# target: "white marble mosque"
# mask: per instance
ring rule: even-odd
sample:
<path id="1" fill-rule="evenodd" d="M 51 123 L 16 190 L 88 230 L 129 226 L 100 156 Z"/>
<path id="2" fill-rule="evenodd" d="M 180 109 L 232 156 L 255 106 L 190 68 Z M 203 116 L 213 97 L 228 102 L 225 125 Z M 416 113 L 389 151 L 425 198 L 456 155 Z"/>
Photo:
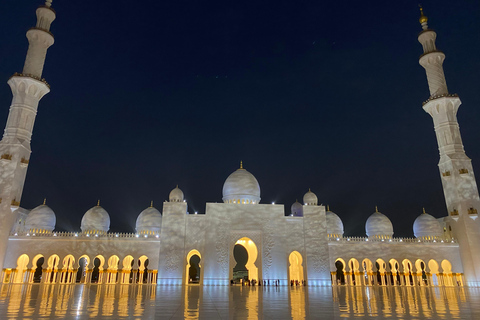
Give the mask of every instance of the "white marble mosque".
<path id="1" fill-rule="evenodd" d="M 442 65 L 445 55 L 435 47 L 436 33 L 427 26 L 427 17 L 421 14 L 420 23 L 423 29 L 417 37 L 424 50 L 419 63 L 425 68 L 431 97 L 423 103 L 424 110 L 432 116 L 440 154 L 439 168 L 449 215 L 438 219 L 424 212 L 413 222 L 414 238 L 393 238 L 393 225 L 388 217 L 376 210 L 365 223 L 366 237 L 350 237 L 344 234 L 342 219 L 320 203 L 312 191 L 305 192 L 303 203 L 296 202 L 291 207 L 292 214 L 287 217 L 285 205 L 261 203 L 260 186 L 254 175 L 241 166 L 226 178 L 223 188 L 223 203 L 206 203 L 205 214 L 188 214 L 183 192 L 176 186 L 162 208 L 149 207 L 138 214 L 135 233 L 109 233 L 110 215 L 99 203 L 84 214 L 77 232 L 55 232 L 56 213 L 45 203 L 31 210 L 20 207 L 20 202 L 31 152 L 30 143 L 39 100 L 51 90 L 42 75 L 47 49 L 55 42 L 50 27 L 56 16 L 49 0 L 36 10 L 37 24 L 27 32 L 29 46 L 23 71 L 15 74 L 8 80 L 13 96 L 3 138 L 0 143 L 0 265 L 4 266 L 0 278 L 3 283 L 69 283 L 187 285 L 193 283 L 201 285 L 229 285 L 234 276 L 235 259 L 232 250 L 238 243 L 248 251 L 248 280 L 265 285 L 272 284 L 289 285 L 292 280 L 310 286 L 350 285 L 355 286 L 480 286 L 480 228 L 477 210 L 480 206 L 478 191 L 471 162 L 465 153 L 456 116 L 460 101 L 458 96 L 448 92 Z M 190 271 L 194 266 L 198 272 L 193 277 Z"/>

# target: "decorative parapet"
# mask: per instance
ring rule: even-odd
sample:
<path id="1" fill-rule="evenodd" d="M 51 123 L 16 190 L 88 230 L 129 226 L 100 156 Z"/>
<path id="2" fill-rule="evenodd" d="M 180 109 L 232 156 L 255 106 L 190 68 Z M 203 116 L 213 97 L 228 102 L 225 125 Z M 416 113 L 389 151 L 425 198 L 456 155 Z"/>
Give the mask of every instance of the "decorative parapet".
<path id="1" fill-rule="evenodd" d="M 445 97 L 458 97 L 458 94 L 441 94 L 443 95 L 433 96 L 429 97 L 427 100 L 422 103 L 422 106 L 433 100 Z"/>
<path id="2" fill-rule="evenodd" d="M 335 243 L 338 242 L 350 242 L 354 243 L 363 242 L 372 242 L 395 243 L 435 243 L 444 244 L 457 243 L 456 239 L 447 240 L 429 239 L 407 238 L 401 238 L 381 239 L 377 238 L 359 237 L 347 237 L 331 238 L 331 236 L 328 240 Z"/>
<path id="3" fill-rule="evenodd" d="M 93 234 L 78 232 L 65 232 L 60 232 L 39 233 L 31 232 L 18 232 L 9 234 L 12 237 L 38 237 L 45 238 L 43 237 L 73 238 L 80 238 L 84 239 L 89 238 L 95 239 L 98 238 L 102 239 L 119 238 L 126 239 L 124 238 L 133 239 L 159 239 L 159 235 L 146 235 L 148 234 L 141 235 L 134 233 L 113 233 Z"/>
<path id="4" fill-rule="evenodd" d="M 14 73 L 10 78 L 15 77 L 28 77 L 34 79 L 43 83 L 50 89 L 50 86 L 44 78 L 41 78 L 34 75 L 30 74 Z"/>

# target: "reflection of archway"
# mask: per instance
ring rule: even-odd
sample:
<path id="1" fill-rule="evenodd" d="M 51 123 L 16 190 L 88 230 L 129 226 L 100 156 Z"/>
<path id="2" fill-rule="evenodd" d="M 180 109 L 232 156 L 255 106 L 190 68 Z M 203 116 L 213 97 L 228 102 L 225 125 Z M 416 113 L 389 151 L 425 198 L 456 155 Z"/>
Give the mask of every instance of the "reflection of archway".
<path id="1" fill-rule="evenodd" d="M 289 264 L 290 262 L 289 271 L 290 281 L 297 281 L 301 283 L 304 279 L 303 261 L 302 255 L 297 251 L 294 251 L 290 254 L 289 259 Z"/>
<path id="2" fill-rule="evenodd" d="M 248 278 L 250 281 L 253 280 L 259 280 L 258 275 L 258 268 L 255 264 L 256 260 L 257 260 L 258 252 L 257 246 L 255 244 L 251 239 L 247 237 L 243 237 L 236 242 L 235 245 L 239 245 L 243 246 L 246 250 L 248 255 L 248 259 L 246 265 L 245 265 L 248 271 Z"/>
<path id="3" fill-rule="evenodd" d="M 85 280 L 88 269 L 88 264 L 89 266 L 90 261 L 89 257 L 86 255 L 84 255 L 80 257 L 78 263 L 78 268 L 77 272 L 76 281 L 78 283 L 85 283 Z"/>
<path id="4" fill-rule="evenodd" d="M 201 273 L 201 265 L 200 263 L 201 259 L 201 255 L 199 251 L 195 249 L 193 249 L 188 253 L 186 258 L 187 262 L 186 266 L 185 273 L 186 284 L 195 283 L 200 283 L 201 277 L 200 279 Z M 198 270 L 197 268 L 198 265 Z"/>
<path id="5" fill-rule="evenodd" d="M 13 282 L 16 283 L 23 283 L 24 281 L 24 277 L 26 269 L 27 271 L 27 267 L 29 260 L 29 259 L 28 255 L 24 254 L 22 254 L 17 260 L 16 274 L 15 275 Z"/>
<path id="6" fill-rule="evenodd" d="M 45 261 L 45 259 L 43 255 L 39 254 L 32 259 L 32 269 L 34 270 L 33 274 L 32 274 L 29 282 L 40 283 L 42 279 L 43 265 Z"/>

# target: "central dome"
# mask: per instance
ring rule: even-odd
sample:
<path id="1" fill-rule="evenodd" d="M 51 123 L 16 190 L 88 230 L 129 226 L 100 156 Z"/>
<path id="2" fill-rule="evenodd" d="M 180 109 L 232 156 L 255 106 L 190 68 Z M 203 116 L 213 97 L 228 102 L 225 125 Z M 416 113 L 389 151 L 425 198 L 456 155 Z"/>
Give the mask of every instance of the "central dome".
<path id="1" fill-rule="evenodd" d="M 241 167 L 230 175 L 226 180 L 223 187 L 223 199 L 224 203 L 256 204 L 260 201 L 260 187 L 255 177 L 249 172 L 243 168 L 241 163 Z"/>

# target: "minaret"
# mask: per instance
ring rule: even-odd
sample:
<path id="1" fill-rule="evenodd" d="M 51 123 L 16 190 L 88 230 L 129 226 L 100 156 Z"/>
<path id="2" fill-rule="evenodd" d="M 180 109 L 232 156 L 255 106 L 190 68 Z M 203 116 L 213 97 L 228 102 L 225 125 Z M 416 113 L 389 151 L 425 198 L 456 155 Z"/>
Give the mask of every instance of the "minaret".
<path id="1" fill-rule="evenodd" d="M 421 7 L 421 16 L 419 20 L 423 30 L 418 37 L 418 41 L 422 44 L 424 53 L 420 56 L 419 63 L 425 68 L 431 96 L 423 104 L 423 108 L 433 119 L 440 154 L 439 167 L 447 208 L 449 215 L 445 220 L 452 230 L 460 245 L 460 252 L 466 280 L 469 285 L 480 286 L 480 228 L 477 211 L 480 207 L 480 199 L 471 161 L 465 153 L 461 137 L 456 115 L 461 102 L 457 94 L 449 94 L 443 70 L 443 62 L 445 58 L 445 54 L 437 49 L 435 44 L 436 32 L 428 28 L 427 19 Z"/>
<path id="2" fill-rule="evenodd" d="M 49 86 L 45 80 L 41 78 L 47 50 L 54 42 L 54 38 L 49 30 L 52 22 L 56 17 L 55 12 L 51 7 L 52 0 L 47 0 L 44 6 L 40 6 L 36 11 L 37 21 L 36 26 L 28 30 L 26 34 L 29 44 L 24 66 L 22 73 L 16 73 L 7 81 L 11 88 L 13 97 L 3 137 L 0 143 L 0 220 L 0 263 L 2 267 L 8 242 L 8 238 L 14 218 L 12 212 L 19 207 L 31 152 L 30 143 L 39 100 L 50 91 Z"/>

